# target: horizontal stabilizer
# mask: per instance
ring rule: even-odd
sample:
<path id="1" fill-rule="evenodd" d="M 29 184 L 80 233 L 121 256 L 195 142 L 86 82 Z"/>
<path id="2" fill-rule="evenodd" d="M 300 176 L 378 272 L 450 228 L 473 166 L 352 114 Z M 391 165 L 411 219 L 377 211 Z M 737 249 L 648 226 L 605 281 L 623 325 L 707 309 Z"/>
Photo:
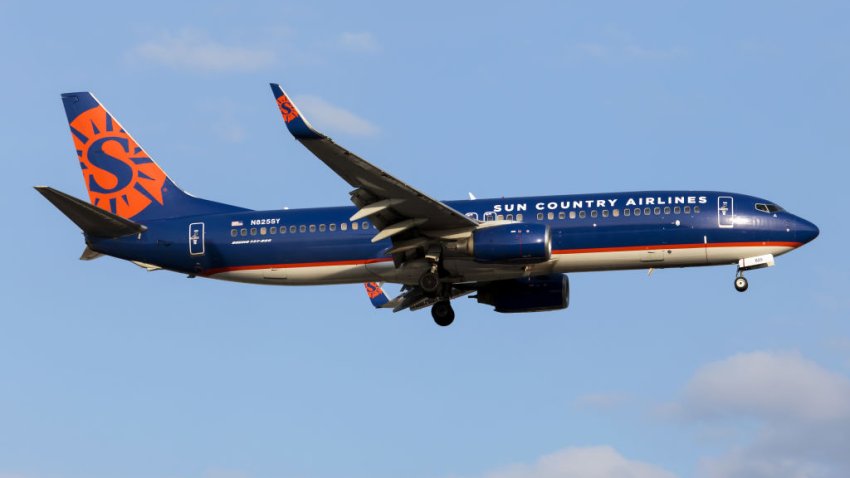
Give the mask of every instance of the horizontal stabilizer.
<path id="1" fill-rule="evenodd" d="M 34 188 L 88 235 L 107 238 L 114 238 L 141 233 L 145 231 L 146 227 L 88 203 L 62 192 L 46 186 L 38 186 Z"/>

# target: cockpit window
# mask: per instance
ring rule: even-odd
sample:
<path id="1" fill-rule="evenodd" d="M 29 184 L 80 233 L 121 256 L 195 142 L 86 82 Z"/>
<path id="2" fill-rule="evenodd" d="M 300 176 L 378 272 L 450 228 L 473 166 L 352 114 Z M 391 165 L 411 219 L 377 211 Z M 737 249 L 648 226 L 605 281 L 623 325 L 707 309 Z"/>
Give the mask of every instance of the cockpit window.
<path id="1" fill-rule="evenodd" d="M 755 203 L 755 209 L 762 212 L 768 213 L 772 213 L 779 212 L 783 211 L 783 208 L 775 204 Z"/>

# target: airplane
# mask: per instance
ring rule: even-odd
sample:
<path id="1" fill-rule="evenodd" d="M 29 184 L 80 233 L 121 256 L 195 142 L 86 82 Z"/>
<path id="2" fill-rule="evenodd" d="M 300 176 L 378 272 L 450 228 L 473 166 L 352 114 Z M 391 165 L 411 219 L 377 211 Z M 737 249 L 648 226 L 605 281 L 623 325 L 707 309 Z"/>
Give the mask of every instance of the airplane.
<path id="1" fill-rule="evenodd" d="M 783 209 L 774 202 L 745 194 L 711 191 L 648 191 L 482 199 L 438 201 L 340 146 L 315 129 L 278 84 L 270 84 L 277 106 L 289 133 L 353 188 L 349 194 L 353 206 L 258 211 L 194 197 L 178 186 L 89 91 L 61 95 L 89 198 L 88 202 L 44 185 L 35 188 L 83 231 L 86 247 L 81 259 L 90 260 L 104 255 L 126 260 L 149 270 L 168 270 L 198 277 L 257 284 L 302 285 L 363 283 L 374 307 L 396 311 L 429 308 L 436 325 L 449 326 L 456 317 L 450 301 L 467 295 L 503 314 L 566 309 L 569 303 L 569 272 L 664 268 L 736 264 L 734 287 L 743 293 L 749 286 L 743 272 L 775 265 L 774 259 L 811 241 L 820 233 L 814 224 Z M 401 294 L 391 299 L 383 292 L 382 283 L 402 284 Z"/>

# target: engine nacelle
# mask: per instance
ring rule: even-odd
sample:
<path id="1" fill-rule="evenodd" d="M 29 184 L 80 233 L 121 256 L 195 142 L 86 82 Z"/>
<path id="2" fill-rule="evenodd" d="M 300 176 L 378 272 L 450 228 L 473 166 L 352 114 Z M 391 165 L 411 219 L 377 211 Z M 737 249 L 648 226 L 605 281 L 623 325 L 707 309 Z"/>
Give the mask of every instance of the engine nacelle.
<path id="1" fill-rule="evenodd" d="M 477 262 L 505 263 L 536 263 L 550 260 L 552 248 L 550 229 L 547 224 L 531 224 L 515 223 L 482 228 L 475 230 L 472 235 L 472 255 Z"/>
<path id="2" fill-rule="evenodd" d="M 550 275 L 530 277 L 510 280 L 494 281 L 478 289 L 477 302 L 494 306 L 496 312 L 507 313 L 534 312 L 564 309 L 568 307 L 569 301 L 569 284 L 568 277 L 564 274 L 554 274 Z"/>

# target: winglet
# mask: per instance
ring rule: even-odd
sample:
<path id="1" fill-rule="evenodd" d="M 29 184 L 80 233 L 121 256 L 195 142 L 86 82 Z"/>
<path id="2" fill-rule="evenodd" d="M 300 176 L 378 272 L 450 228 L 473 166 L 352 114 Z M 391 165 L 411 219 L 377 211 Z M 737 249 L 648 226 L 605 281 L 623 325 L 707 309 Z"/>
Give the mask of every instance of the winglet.
<path id="1" fill-rule="evenodd" d="M 376 282 L 368 282 L 364 283 L 368 297 L 369 297 L 372 304 L 375 308 L 383 308 L 390 302 L 388 298 L 382 289 L 381 285 Z"/>
<path id="2" fill-rule="evenodd" d="M 322 139 L 326 137 L 315 130 L 309 122 L 301 113 L 282 89 L 279 84 L 271 83 L 270 86 L 277 102 L 278 107 L 289 131 L 295 138 L 300 140 L 307 139 Z"/>

